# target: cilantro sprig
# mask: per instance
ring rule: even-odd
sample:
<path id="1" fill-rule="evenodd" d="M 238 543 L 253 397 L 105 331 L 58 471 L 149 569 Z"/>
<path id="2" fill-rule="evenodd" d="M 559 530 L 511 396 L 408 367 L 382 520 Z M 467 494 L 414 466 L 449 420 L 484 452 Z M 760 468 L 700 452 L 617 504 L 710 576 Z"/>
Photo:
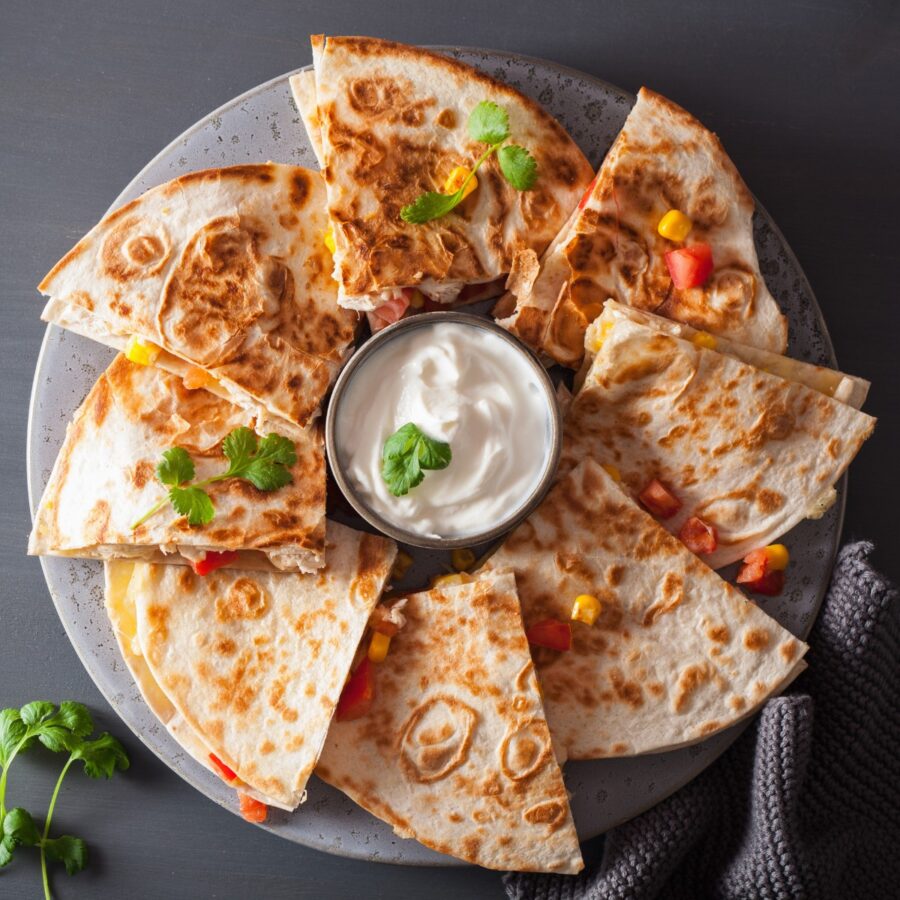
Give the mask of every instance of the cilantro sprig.
<path id="1" fill-rule="evenodd" d="M 62 782 L 73 762 L 82 761 L 85 773 L 92 778 L 111 778 L 115 771 L 128 769 L 129 760 L 124 748 L 117 739 L 105 732 L 93 740 L 88 739 L 94 730 L 94 723 L 86 707 L 74 701 L 63 701 L 58 707 L 47 701 L 34 701 L 18 709 L 8 708 L 0 711 L 0 868 L 10 864 L 17 847 L 34 846 L 39 848 L 45 900 L 51 900 L 47 860 L 62 862 L 70 875 L 83 870 L 88 862 L 87 845 L 82 839 L 69 835 L 50 838 L 50 827 Z M 11 765 L 18 755 L 28 750 L 38 742 L 53 752 L 65 752 L 69 755 L 55 784 L 42 831 L 28 811 L 20 807 L 7 810 L 5 802 L 8 777 Z"/>
<path id="2" fill-rule="evenodd" d="M 391 435 L 385 442 L 382 457 L 382 477 L 386 483 L 391 494 L 395 496 L 403 496 L 423 481 L 425 470 L 438 470 L 446 468 L 451 463 L 452 453 L 448 443 L 435 440 L 427 436 L 413 423 L 407 423 Z"/>
<path id="3" fill-rule="evenodd" d="M 289 469 L 296 461 L 295 443 L 285 437 L 272 432 L 260 440 L 253 430 L 242 426 L 231 431 L 223 442 L 223 453 L 229 461 L 229 469 L 219 474 L 194 483 L 195 469 L 193 460 L 184 448 L 176 447 L 166 450 L 156 468 L 157 479 L 169 488 L 168 494 L 130 526 L 135 530 L 169 503 L 180 516 L 186 517 L 190 526 L 208 525 L 215 517 L 215 507 L 208 493 L 202 489 L 211 484 L 234 478 L 248 481 L 261 491 L 270 492 L 293 481 Z"/>
<path id="4" fill-rule="evenodd" d="M 533 187 L 537 177 L 537 163 L 528 151 L 521 146 L 505 143 L 510 137 L 508 113 L 501 107 L 490 101 L 482 101 L 471 112 L 467 125 L 470 136 L 475 140 L 489 145 L 479 158 L 457 191 L 449 195 L 436 192 L 427 192 L 421 195 L 412 203 L 403 207 L 400 214 L 403 220 L 412 224 L 422 224 L 445 216 L 463 200 L 468 185 L 487 158 L 496 153 L 501 172 L 506 180 L 518 191 L 526 191 Z"/>

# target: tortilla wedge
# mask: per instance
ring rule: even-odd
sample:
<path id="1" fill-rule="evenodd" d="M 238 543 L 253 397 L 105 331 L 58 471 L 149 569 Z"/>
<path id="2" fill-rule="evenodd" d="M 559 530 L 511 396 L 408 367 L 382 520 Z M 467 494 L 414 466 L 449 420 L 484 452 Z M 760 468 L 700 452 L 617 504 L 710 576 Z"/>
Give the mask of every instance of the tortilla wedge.
<path id="1" fill-rule="evenodd" d="M 574 621 L 572 647 L 565 653 L 535 648 L 535 661 L 554 745 L 563 759 L 588 759 L 659 752 L 693 743 L 718 732 L 752 713 L 766 698 L 783 689 L 803 668 L 804 645 L 703 563 L 629 499 L 598 464 L 586 459 L 556 485 L 534 514 L 517 528 L 486 564 L 486 571 L 514 571 L 526 628 L 548 618 L 569 621 L 575 596 L 588 593 L 601 601 L 601 614 L 592 627 Z"/>
<path id="2" fill-rule="evenodd" d="M 511 279 L 510 290 L 494 311 L 504 325 L 534 347 L 566 366 L 577 368 L 582 358 L 584 332 L 609 298 L 692 325 L 735 341 L 783 354 L 787 343 L 787 322 L 767 288 L 760 271 L 752 231 L 755 201 L 716 136 L 678 105 L 643 87 L 636 103 L 575 215 L 544 254 L 539 267 L 532 265 L 520 279 Z M 712 247 L 714 270 L 702 287 L 679 290 L 673 286 L 664 255 L 683 246 L 658 235 L 658 222 L 671 208 L 686 214 L 694 224 L 685 244 L 704 242 Z"/>
<path id="3" fill-rule="evenodd" d="M 228 783 L 264 802 L 290 811 L 301 802 L 360 638 L 387 579 L 397 551 L 392 541 L 328 522 L 327 568 L 315 575 L 230 571 L 220 571 L 201 578 L 188 569 L 118 560 L 106 563 L 106 606 L 124 659 L 150 708 L 191 756 L 212 770 L 210 753 L 237 774 L 237 781 Z"/>
<path id="4" fill-rule="evenodd" d="M 407 624 L 393 639 L 387 659 L 377 666 L 373 705 L 362 719 L 332 722 L 316 774 L 390 825 L 400 837 L 413 837 L 430 848 L 488 868 L 577 873 L 583 866 L 565 787 L 554 755 L 519 609 L 514 577 L 509 573 L 492 573 L 474 582 L 411 595 L 403 609 Z"/>
<path id="5" fill-rule="evenodd" d="M 238 405 L 304 425 L 317 415 L 319 406 L 356 334 L 357 316 L 336 306 L 337 289 L 331 277 L 332 261 L 323 239 L 328 226 L 324 183 L 318 174 L 299 167 L 266 163 L 192 172 L 151 190 L 102 219 L 44 278 L 38 289 L 50 298 L 41 318 L 121 350 L 133 335 L 161 350 L 154 363 L 178 375 L 205 373 L 207 388 Z"/>
<path id="6" fill-rule="evenodd" d="M 635 497 L 656 478 L 681 501 L 681 509 L 661 523 L 676 536 L 687 519 L 696 516 L 717 530 L 717 548 L 702 559 L 718 569 L 773 541 L 806 517 L 820 517 L 835 495 L 833 487 L 872 432 L 876 420 L 828 394 L 859 401 L 865 394 L 866 382 L 803 363 L 725 343 L 721 352 L 711 348 L 709 335 L 678 336 L 624 314 L 620 307 L 610 305 L 592 331 L 597 349 L 583 383 L 566 413 L 560 473 L 566 472 L 586 457 L 617 467 L 624 487 Z M 757 368 L 743 360 L 751 358 L 767 370 Z"/>
<path id="7" fill-rule="evenodd" d="M 340 304 L 368 311 L 392 299 L 400 288 L 417 288 L 437 302 L 452 302 L 464 286 L 490 282 L 509 272 L 520 254 L 539 255 L 562 226 L 593 176 L 590 164 L 559 123 L 532 100 L 474 68 L 429 50 L 367 37 L 330 37 L 312 36 L 314 76 L 302 73 L 292 79 L 293 94 L 325 176 L 335 244 L 334 273 L 340 284 Z M 408 224 L 400 218 L 400 209 L 427 191 L 442 192 L 450 171 L 459 166 L 471 167 L 487 146 L 471 139 L 466 128 L 469 114 L 480 101 L 494 101 L 509 114 L 511 141 L 528 149 L 537 160 L 538 178 L 532 190 L 517 192 L 502 178 L 495 156 L 478 171 L 478 188 L 450 214 L 426 224 Z"/>
<path id="8" fill-rule="evenodd" d="M 128 557 L 160 562 L 189 563 L 203 558 L 206 552 L 239 551 L 236 567 L 314 570 L 324 564 L 326 495 L 324 445 L 318 424 L 302 429 L 277 419 L 260 418 L 202 389 L 186 390 L 179 378 L 155 367 L 135 365 L 120 354 L 100 377 L 67 428 L 66 437 L 37 510 L 28 549 L 29 554 L 99 558 Z M 228 469 L 221 442 L 235 427 L 249 427 L 263 437 L 272 431 L 293 441 L 297 459 L 291 468 L 292 482 L 272 492 L 261 492 L 245 481 L 227 480 L 205 488 L 215 507 L 215 518 L 206 526 L 191 526 L 168 504 L 136 529 L 131 526 L 167 494 L 168 488 L 158 480 L 155 469 L 165 450 L 177 446 L 187 449 L 195 465 L 197 481 Z"/>

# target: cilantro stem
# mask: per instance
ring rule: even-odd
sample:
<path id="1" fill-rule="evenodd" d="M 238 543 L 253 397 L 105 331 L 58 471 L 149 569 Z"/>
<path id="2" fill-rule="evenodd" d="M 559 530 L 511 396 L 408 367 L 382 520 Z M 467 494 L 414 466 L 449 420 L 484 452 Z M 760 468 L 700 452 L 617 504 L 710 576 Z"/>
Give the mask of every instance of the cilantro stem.
<path id="1" fill-rule="evenodd" d="M 131 530 L 134 530 L 147 521 L 165 506 L 169 501 L 168 494 L 167 496 L 158 501 L 153 507 L 141 517 L 135 521 L 130 526 Z"/>
<path id="2" fill-rule="evenodd" d="M 169 495 L 166 495 L 141 517 L 130 525 L 131 530 L 134 530 L 143 524 L 168 504 L 170 501 Z M 215 482 L 219 482 L 231 477 L 236 477 L 230 470 L 219 475 L 208 478 L 199 482 L 193 482 L 185 486 L 201 488 Z"/>
<path id="3" fill-rule="evenodd" d="M 10 755 L 6 763 L 0 776 L 0 823 L 6 816 L 5 795 L 9 770 L 20 749 L 31 736 L 30 732 L 26 731 L 25 735 L 16 746 Z"/>
<path id="4" fill-rule="evenodd" d="M 40 844 L 40 858 L 45 900 L 52 900 L 52 896 L 49 889 L 48 874 L 46 862 L 45 843 L 49 836 L 49 832 L 55 806 L 62 782 L 68 770 L 75 758 L 71 753 L 59 776 L 52 794 L 45 822 L 42 838 Z"/>

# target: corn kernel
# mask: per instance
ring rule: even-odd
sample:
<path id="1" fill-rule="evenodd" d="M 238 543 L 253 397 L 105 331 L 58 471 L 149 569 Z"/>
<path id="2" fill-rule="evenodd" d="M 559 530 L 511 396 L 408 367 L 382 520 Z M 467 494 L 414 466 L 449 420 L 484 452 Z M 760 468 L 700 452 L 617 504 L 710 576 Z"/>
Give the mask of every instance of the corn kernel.
<path id="1" fill-rule="evenodd" d="M 692 228 L 692 223 L 691 219 L 679 211 L 672 209 L 667 212 L 659 222 L 657 228 L 658 232 L 662 237 L 675 242 L 682 242 L 686 239 Z"/>
<path id="2" fill-rule="evenodd" d="M 383 662 L 387 655 L 391 640 L 391 636 L 378 632 L 374 632 L 371 639 L 368 650 L 368 658 L 371 662 L 376 663 Z"/>
<path id="3" fill-rule="evenodd" d="M 595 330 L 589 346 L 590 352 L 598 353 L 615 324 L 614 321 L 608 320 L 600 323 L 599 329 Z"/>
<path id="4" fill-rule="evenodd" d="M 462 166 L 457 166 L 450 172 L 445 181 L 443 187 L 443 192 L 448 195 L 454 193 L 460 189 L 470 173 L 470 170 Z M 478 186 L 477 177 L 473 176 L 466 186 L 465 190 L 463 194 L 463 199 L 473 192 Z"/>
<path id="5" fill-rule="evenodd" d="M 425 301 L 425 297 L 418 289 L 412 289 L 409 294 L 409 304 L 411 308 L 418 309 L 423 308 Z"/>
<path id="6" fill-rule="evenodd" d="M 765 548 L 769 566 L 773 570 L 783 570 L 787 568 L 789 561 L 789 551 L 783 544 L 773 544 Z"/>
<path id="7" fill-rule="evenodd" d="M 158 346 L 148 341 L 143 341 L 136 335 L 132 335 L 129 339 L 126 347 L 125 354 L 128 359 L 135 364 L 147 366 L 152 364 L 160 354 L 161 350 Z"/>
<path id="8" fill-rule="evenodd" d="M 390 574 L 391 580 L 401 580 L 409 570 L 413 563 L 413 558 L 406 552 L 400 550 L 398 552 Z"/>
<path id="9" fill-rule="evenodd" d="M 598 599 L 591 595 L 579 595 L 575 600 L 572 610 L 571 616 L 572 620 L 579 621 L 589 625 L 593 625 L 598 617 L 602 609 L 602 605 Z"/>
<path id="10" fill-rule="evenodd" d="M 714 336 L 706 332 L 700 331 L 693 335 L 692 340 L 695 346 L 707 349 L 715 349 L 717 345 L 717 342 Z"/>
<path id="11" fill-rule="evenodd" d="M 617 483 L 621 482 L 621 474 L 619 469 L 615 465 L 607 463 L 600 465 L 610 476 Z"/>
<path id="12" fill-rule="evenodd" d="M 326 247 L 332 255 L 335 253 L 336 247 L 333 228 L 334 227 L 330 226 L 325 232 L 323 236 L 323 241 Z"/>
<path id="13" fill-rule="evenodd" d="M 196 366 L 191 366 L 181 379 L 186 390 L 193 390 L 212 387 L 217 384 L 216 379 L 203 369 Z"/>
<path id="14" fill-rule="evenodd" d="M 473 566 L 476 559 L 474 553 L 469 549 L 464 548 L 462 549 L 456 549 L 452 551 L 451 558 L 453 568 L 460 572 L 467 570 Z"/>

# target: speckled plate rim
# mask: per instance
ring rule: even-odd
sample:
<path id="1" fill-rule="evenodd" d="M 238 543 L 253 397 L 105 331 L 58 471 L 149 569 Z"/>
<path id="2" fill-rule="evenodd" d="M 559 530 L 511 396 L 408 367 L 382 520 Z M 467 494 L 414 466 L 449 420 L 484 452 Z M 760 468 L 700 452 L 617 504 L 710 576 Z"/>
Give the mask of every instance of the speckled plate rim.
<path id="1" fill-rule="evenodd" d="M 143 744 L 167 766 L 206 797 L 232 812 L 235 806 L 227 801 L 231 792 L 211 792 L 205 778 L 208 772 L 196 762 L 182 767 L 152 743 L 121 714 L 117 700 L 98 676 L 75 631 L 75 623 L 68 622 L 63 614 L 60 598 L 52 587 L 47 562 L 40 557 L 43 574 L 62 625 L 76 654 L 102 695 Z M 141 180 L 145 172 L 156 166 L 181 144 L 207 126 L 209 122 L 257 95 L 287 81 L 291 75 L 313 68 L 304 66 L 265 81 L 225 102 L 178 135 L 149 160 L 121 191 L 107 211 L 117 208 Z M 560 63 L 528 55 L 473 47 L 432 45 L 430 49 L 449 54 L 483 54 L 497 61 L 522 62 L 554 71 L 593 85 L 633 105 L 636 95 L 605 80 Z M 35 413 L 50 340 L 57 326 L 47 325 L 38 353 L 29 401 L 26 441 L 26 474 L 32 523 L 40 494 L 36 489 L 35 457 L 33 452 Z M 636 804 L 629 814 L 610 822 L 609 829 L 631 819 L 665 799 L 695 778 L 733 743 L 756 716 L 751 716 L 705 742 L 707 746 L 715 744 L 713 752 L 706 755 L 701 765 L 644 804 Z M 816 310 L 822 344 L 832 366 L 837 367 L 833 345 L 827 326 L 810 284 L 796 256 L 780 229 L 760 202 L 755 197 L 757 212 L 774 235 L 790 267 L 801 283 L 801 291 L 809 297 Z M 337 856 L 396 864 L 439 867 L 466 865 L 457 859 L 433 854 L 433 858 L 412 860 L 376 858 L 353 850 L 353 846 L 327 846 L 311 837 L 285 834 L 276 827 L 261 825 L 264 829 L 296 843 Z M 839 547 L 845 513 L 848 477 L 846 473 L 839 482 L 835 521 L 831 528 L 831 549 L 822 566 L 830 572 Z M 828 586 L 828 577 L 820 580 L 805 626 L 797 632 L 805 639 L 815 622 Z M 579 835 L 582 841 L 594 838 L 596 834 Z M 591 762 L 578 762 L 568 766 L 590 766 Z"/>

